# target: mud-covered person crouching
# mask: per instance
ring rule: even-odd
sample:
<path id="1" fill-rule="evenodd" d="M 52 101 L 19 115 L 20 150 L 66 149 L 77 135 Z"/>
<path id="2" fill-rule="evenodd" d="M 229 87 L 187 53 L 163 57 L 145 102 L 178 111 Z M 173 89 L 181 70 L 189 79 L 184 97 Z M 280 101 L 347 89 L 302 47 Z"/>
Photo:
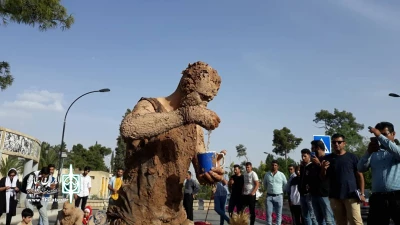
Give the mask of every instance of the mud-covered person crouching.
<path id="1" fill-rule="evenodd" d="M 220 120 L 217 114 L 207 108 L 207 104 L 216 96 L 221 84 L 221 79 L 217 72 L 207 64 L 203 62 L 196 62 L 188 66 L 182 73 L 182 77 L 176 90 L 169 97 L 151 98 L 141 98 L 131 113 L 124 118 L 120 127 L 120 132 L 127 146 L 125 162 L 126 169 L 124 174 L 127 179 L 122 188 L 118 191 L 119 197 L 115 205 L 109 206 L 107 214 L 111 224 L 137 225 L 152 224 L 164 224 L 177 225 L 194 223 L 187 220 L 185 211 L 182 206 L 182 194 L 183 182 L 192 161 L 198 181 L 202 184 L 212 184 L 222 180 L 224 172 L 222 168 L 213 168 L 209 173 L 201 173 L 199 169 L 196 156 L 198 152 L 205 152 L 203 127 L 207 130 L 213 130 L 219 126 Z"/>

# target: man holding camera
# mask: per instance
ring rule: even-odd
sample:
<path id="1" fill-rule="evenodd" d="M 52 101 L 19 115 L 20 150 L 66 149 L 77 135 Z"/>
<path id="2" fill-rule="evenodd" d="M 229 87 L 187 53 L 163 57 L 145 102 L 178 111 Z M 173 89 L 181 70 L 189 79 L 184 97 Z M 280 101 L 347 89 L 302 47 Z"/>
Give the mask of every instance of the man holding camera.
<path id="1" fill-rule="evenodd" d="M 48 167 L 44 167 L 39 171 L 33 172 L 26 176 L 29 176 L 27 180 L 26 190 L 27 194 L 25 205 L 33 211 L 35 206 L 38 210 L 43 225 L 49 225 L 47 213 L 47 207 L 43 207 L 43 205 L 48 205 L 44 202 L 48 200 L 46 200 L 43 195 L 43 193 L 55 188 L 55 185 L 49 182 L 50 171 Z"/>
<path id="2" fill-rule="evenodd" d="M 369 205 L 370 205 L 367 225 L 374 225 L 376 224 L 385 225 L 390 223 L 390 217 L 396 225 L 400 224 L 400 171 L 400 147 L 395 142 L 395 133 L 393 124 L 388 122 L 381 122 L 376 125 L 375 128 L 369 127 L 369 131 L 375 135 L 371 140 L 368 146 L 368 150 L 360 160 L 357 167 L 360 172 L 367 172 L 371 167 L 372 175 L 372 194 L 369 199 Z"/>

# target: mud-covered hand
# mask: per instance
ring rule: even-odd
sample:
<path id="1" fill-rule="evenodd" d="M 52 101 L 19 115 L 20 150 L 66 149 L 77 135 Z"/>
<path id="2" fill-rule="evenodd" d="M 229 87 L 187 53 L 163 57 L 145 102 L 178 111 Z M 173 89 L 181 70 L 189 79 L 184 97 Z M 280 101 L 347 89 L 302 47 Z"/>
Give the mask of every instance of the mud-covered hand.
<path id="1" fill-rule="evenodd" d="M 217 161 L 220 161 L 223 157 L 227 155 L 227 151 L 226 150 L 222 150 L 220 153 L 222 154 L 218 154 L 217 159 Z"/>
<path id="2" fill-rule="evenodd" d="M 211 171 L 204 173 L 203 173 L 200 171 L 196 172 L 197 178 L 200 184 L 204 185 L 207 184 L 213 184 L 222 181 L 223 177 L 225 172 L 224 172 L 223 168 L 212 168 Z"/>
<path id="3" fill-rule="evenodd" d="M 213 130 L 218 127 L 221 121 L 217 114 L 214 112 L 202 106 L 187 106 L 189 107 L 184 107 L 179 109 L 182 116 L 183 116 L 184 122 L 190 124 L 190 123 L 194 123 L 208 130 Z"/>

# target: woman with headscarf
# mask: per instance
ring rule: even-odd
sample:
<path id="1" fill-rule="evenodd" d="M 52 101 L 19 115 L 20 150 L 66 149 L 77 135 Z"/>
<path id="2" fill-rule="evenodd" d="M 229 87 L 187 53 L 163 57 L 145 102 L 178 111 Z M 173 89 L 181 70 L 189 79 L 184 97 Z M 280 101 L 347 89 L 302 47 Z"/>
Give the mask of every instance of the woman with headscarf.
<path id="1" fill-rule="evenodd" d="M 0 218 L 3 213 L 6 213 L 6 225 L 10 225 L 11 223 L 12 217 L 16 215 L 16 209 L 18 201 L 17 198 L 17 193 L 19 192 L 20 184 L 19 180 L 18 179 L 17 171 L 15 168 L 11 168 L 8 172 L 7 176 L 2 178 L 0 181 Z"/>
<path id="2" fill-rule="evenodd" d="M 90 206 L 86 206 L 84 211 L 83 224 L 84 225 L 94 225 L 93 216 L 93 211 L 91 207 Z"/>

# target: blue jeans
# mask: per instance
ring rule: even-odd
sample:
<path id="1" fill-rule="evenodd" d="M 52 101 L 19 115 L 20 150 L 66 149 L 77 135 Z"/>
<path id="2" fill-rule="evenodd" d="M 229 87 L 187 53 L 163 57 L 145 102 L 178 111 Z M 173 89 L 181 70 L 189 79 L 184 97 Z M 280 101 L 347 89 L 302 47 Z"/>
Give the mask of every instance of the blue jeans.
<path id="1" fill-rule="evenodd" d="M 45 208 L 47 210 L 48 205 L 49 197 L 45 197 L 44 200 L 46 201 L 42 202 L 43 208 Z M 43 220 L 43 216 L 41 215 L 39 215 L 39 221 L 38 225 L 44 225 Z"/>
<path id="2" fill-rule="evenodd" d="M 220 216 L 220 225 L 222 225 L 224 224 L 224 220 L 228 222 L 229 224 L 230 220 L 229 217 L 226 215 L 225 210 L 226 203 L 227 199 L 227 196 L 225 195 L 223 196 L 214 196 L 214 209 Z"/>
<path id="3" fill-rule="evenodd" d="M 303 224 L 306 225 L 318 225 L 314 212 L 312 204 L 311 196 L 310 195 L 300 196 L 300 200 L 302 215 L 304 219 Z"/>
<path id="4" fill-rule="evenodd" d="M 283 195 L 273 196 L 268 196 L 268 194 L 266 199 L 267 217 L 267 225 L 272 225 L 272 213 L 275 212 L 276 216 L 276 225 L 281 225 L 282 219 L 282 215 L 283 199 Z"/>
<path id="5" fill-rule="evenodd" d="M 49 225 L 49 222 L 47 214 L 47 201 L 46 201 L 42 199 L 41 202 L 41 203 L 43 206 L 38 210 L 39 212 L 39 216 L 42 220 L 42 224 L 45 225 Z M 31 203 L 27 198 L 25 201 L 25 206 L 26 208 L 30 208 L 33 212 L 36 208 L 36 206 Z"/>
<path id="6" fill-rule="evenodd" d="M 317 221 L 319 225 L 335 225 L 334 217 L 333 212 L 330 205 L 329 197 L 326 197 L 312 196 L 312 204 L 314 211 L 315 216 Z"/>

